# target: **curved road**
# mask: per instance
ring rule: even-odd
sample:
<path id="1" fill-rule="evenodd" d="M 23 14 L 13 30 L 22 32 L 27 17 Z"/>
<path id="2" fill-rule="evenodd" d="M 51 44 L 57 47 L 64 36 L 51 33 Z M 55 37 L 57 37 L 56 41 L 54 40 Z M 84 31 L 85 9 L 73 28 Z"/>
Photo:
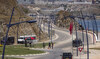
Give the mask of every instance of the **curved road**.
<path id="1" fill-rule="evenodd" d="M 63 52 L 72 52 L 72 35 L 70 35 L 68 30 L 55 27 L 56 28 L 52 28 L 54 29 L 56 34 L 59 36 L 57 40 L 54 40 L 52 41 L 57 43 L 54 45 L 54 49 L 51 49 L 47 50 L 49 49 L 45 49 L 43 50 L 49 52 L 49 54 L 43 55 L 39 55 L 35 56 L 37 55 L 33 56 L 25 56 L 20 58 L 31 59 L 62 59 L 60 55 L 62 55 Z M 79 32 L 78 33 L 78 38 L 82 38 L 82 35 L 81 34 L 83 33 Z M 89 37 L 89 41 L 91 44 L 92 41 L 90 35 Z M 84 39 L 85 41 L 86 44 L 86 39 Z M 75 36 L 74 34 L 74 38 L 75 40 Z M 83 37 L 86 38 L 86 37 L 87 36 Z M 75 52 L 74 55 L 76 54 Z M 76 51 L 75 49 L 74 51 Z M 75 35 L 75 32 L 74 33 Z"/>

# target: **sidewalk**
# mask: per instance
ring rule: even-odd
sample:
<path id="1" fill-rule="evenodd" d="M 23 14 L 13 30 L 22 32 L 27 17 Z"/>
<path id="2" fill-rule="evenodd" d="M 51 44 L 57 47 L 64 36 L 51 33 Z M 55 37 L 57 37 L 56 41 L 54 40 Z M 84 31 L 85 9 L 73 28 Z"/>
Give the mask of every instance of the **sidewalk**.
<path id="1" fill-rule="evenodd" d="M 90 51 L 89 55 L 89 59 L 100 59 L 100 50 L 93 49 L 89 49 L 89 53 Z M 89 45 L 89 48 L 100 48 L 100 43 L 96 43 L 96 41 L 94 45 L 92 44 Z M 81 53 L 81 59 L 87 59 L 87 55 L 86 53 L 85 55 L 83 50 Z M 79 51 L 79 56 L 73 56 L 73 59 L 80 59 L 80 53 Z M 91 37 L 93 39 L 93 36 L 90 32 L 89 34 Z M 88 52 L 86 51 L 87 47 L 88 46 L 85 46 L 85 52 Z M 99 37 L 99 39 L 100 39 L 100 38 Z M 92 41 L 93 41 L 93 40 L 92 40 Z"/>
<path id="2" fill-rule="evenodd" d="M 100 57 L 100 50 L 90 49 L 89 50 L 90 54 L 89 52 L 89 59 L 99 59 Z M 96 48 L 100 47 L 100 43 L 96 43 L 95 45 L 89 45 L 89 48 L 95 48 L 98 47 Z M 81 59 L 87 59 L 87 55 L 86 53 L 85 55 L 83 50 L 81 53 Z M 79 51 L 79 56 L 74 55 L 76 56 L 73 56 L 73 59 L 80 59 L 80 53 Z M 85 47 L 85 53 L 86 51 L 86 45 Z M 75 51 L 75 53 L 76 53 L 76 52 Z"/>

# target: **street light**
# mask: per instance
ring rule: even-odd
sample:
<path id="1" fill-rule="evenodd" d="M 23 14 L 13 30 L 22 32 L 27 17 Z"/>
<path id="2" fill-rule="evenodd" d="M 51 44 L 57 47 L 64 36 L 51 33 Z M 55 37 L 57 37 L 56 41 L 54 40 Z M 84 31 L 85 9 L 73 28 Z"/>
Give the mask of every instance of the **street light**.
<path id="1" fill-rule="evenodd" d="M 83 31 L 84 29 L 82 27 L 81 31 L 82 29 L 82 34 L 83 46 L 83 51 L 84 49 L 84 32 Z M 81 22 L 81 26 L 83 22 L 82 23 L 83 19 L 82 18 Z"/>
<path id="2" fill-rule="evenodd" d="M 5 49 L 8 36 L 8 33 L 11 26 L 17 25 L 21 23 L 26 23 L 24 22 L 29 23 L 35 23 L 36 21 L 35 20 L 25 21 L 20 22 L 12 24 L 11 23 L 12 18 L 15 7 L 14 7 L 12 11 L 12 13 L 10 19 L 9 24 L 7 24 L 7 29 L 8 27 L 6 34 L 4 42 L 3 51 L 2 55 L 2 59 L 4 59 Z"/>
<path id="3" fill-rule="evenodd" d="M 24 22 L 29 23 L 34 23 L 38 21 L 34 20 L 31 20 L 29 21 L 24 21 L 12 24 L 7 24 L 8 30 L 7 30 L 5 39 L 4 44 L 2 56 L 2 59 L 4 59 L 4 55 L 5 51 L 6 43 L 8 37 L 8 33 L 11 26 L 18 25 L 22 23 L 26 23 Z"/>
<path id="4" fill-rule="evenodd" d="M 51 25 L 51 34 L 50 32 L 51 36 L 51 40 L 52 48 L 53 50 L 53 46 L 52 37 L 52 20 L 53 22 L 52 18 L 53 20 L 53 15 L 50 15 Z"/>
<path id="5" fill-rule="evenodd" d="M 50 20 L 48 20 L 48 36 L 50 40 Z"/>
<path id="6" fill-rule="evenodd" d="M 81 10 L 81 13 L 82 17 L 80 17 L 83 21 L 86 32 L 86 36 L 87 42 L 87 59 L 89 59 L 89 46 L 88 37 L 88 33 L 86 27 L 85 19 L 83 14 Z M 87 16 L 86 15 L 86 17 L 87 17 Z"/>
<path id="7" fill-rule="evenodd" d="M 67 16 L 73 19 L 74 21 L 76 34 L 76 40 L 78 40 L 77 27 L 75 21 L 76 23 L 75 18 L 75 16 Z M 78 41 L 77 42 L 77 51 L 76 49 L 77 53 L 76 51 L 78 57 Z"/>
<path id="8" fill-rule="evenodd" d="M 94 13 L 92 16 L 95 23 L 96 29 L 96 33 L 98 39 L 98 28 L 96 19 Z"/>
<path id="9" fill-rule="evenodd" d="M 29 21 L 24 21 L 12 24 L 7 24 L 8 30 L 9 30 L 11 26 L 17 25 L 22 23 L 26 23 L 24 22 L 29 23 L 34 23 L 38 21 L 34 20 L 31 20 Z M 2 57 L 2 59 L 4 59 L 5 47 L 8 35 L 8 32 L 10 31 L 7 31 L 5 40 L 4 45 Z"/>
<path id="10" fill-rule="evenodd" d="M 2 59 L 4 59 L 4 55 L 5 51 L 6 43 L 8 35 L 8 33 L 10 28 L 9 25 L 6 33 L 6 34 L 5 38 L 6 36 L 4 43 L 2 56 Z M 15 7 L 14 7 L 12 11 L 12 13 L 10 19 L 9 24 L 11 24 L 11 21 L 13 14 Z"/>
<path id="11" fill-rule="evenodd" d="M 93 20 L 91 20 L 91 23 L 92 23 L 92 29 L 93 29 L 93 44 L 94 44 L 94 33 L 95 33 L 95 31 L 96 31 L 96 33 L 98 38 L 98 26 L 97 26 L 96 18 L 95 18 L 94 14 L 92 16 L 90 15 L 90 16 L 87 15 L 83 15 L 84 17 L 88 17 Z M 96 28 L 94 29 L 94 27 Z M 95 29 L 96 29 L 96 30 Z M 94 30 L 95 30 L 95 31 Z"/>

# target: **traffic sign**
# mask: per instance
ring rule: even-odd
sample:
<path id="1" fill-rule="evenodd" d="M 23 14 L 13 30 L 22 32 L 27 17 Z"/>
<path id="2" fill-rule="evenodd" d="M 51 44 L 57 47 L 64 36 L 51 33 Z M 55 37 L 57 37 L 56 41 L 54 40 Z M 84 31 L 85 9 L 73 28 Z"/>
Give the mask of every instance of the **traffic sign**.
<path id="1" fill-rule="evenodd" d="M 80 52 L 84 49 L 82 48 L 78 48 Z"/>

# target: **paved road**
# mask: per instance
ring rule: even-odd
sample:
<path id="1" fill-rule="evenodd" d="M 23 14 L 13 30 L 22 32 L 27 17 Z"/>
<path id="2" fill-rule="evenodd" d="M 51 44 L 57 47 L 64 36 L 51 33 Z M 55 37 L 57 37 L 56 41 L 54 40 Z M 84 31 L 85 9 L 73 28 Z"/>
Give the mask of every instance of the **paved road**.
<path id="1" fill-rule="evenodd" d="M 56 34 L 59 36 L 57 40 L 54 40 L 52 41 L 57 43 L 54 45 L 54 49 L 46 50 L 48 49 L 44 50 L 50 53 L 46 55 L 32 56 L 25 56 L 27 57 L 23 56 L 25 57 L 19 56 L 19 57 L 27 59 L 61 59 L 61 58 L 60 54 L 61 56 L 63 52 L 67 52 L 67 51 L 71 52 L 71 48 L 72 44 L 71 40 L 71 36 L 68 32 L 67 30 L 67 32 L 62 30 L 58 30 L 58 28 L 56 29 L 54 29 Z M 64 50 L 64 49 L 68 47 L 68 49 Z"/>
<path id="2" fill-rule="evenodd" d="M 62 59 L 61 58 L 60 54 L 61 56 L 63 52 L 71 52 L 72 51 L 71 48 L 72 44 L 71 39 L 71 37 L 68 32 L 69 32 L 69 31 L 65 29 L 55 28 L 58 30 L 55 30 L 55 33 L 60 37 L 56 40 L 54 40 L 54 42 L 58 42 L 56 43 L 61 42 L 63 43 L 56 45 L 58 46 L 55 46 L 53 50 L 44 50 L 50 53 L 46 55 L 42 55 L 38 57 L 39 56 L 34 56 L 37 57 L 33 59 Z M 82 38 L 82 33 L 80 32 L 78 32 L 78 38 Z M 89 35 L 89 40 L 90 44 L 92 41 Z M 85 45 L 86 43 L 86 35 L 84 35 L 85 37 L 84 36 L 85 40 Z M 74 55 L 76 55 L 76 52 L 74 52 Z M 66 41 L 66 43 L 63 42 Z M 68 39 L 68 43 L 67 41 Z M 30 58 L 32 59 L 34 58 Z M 74 33 L 75 35 L 75 32 Z M 70 40 L 69 41 L 69 39 L 70 39 Z M 75 49 L 75 51 L 76 51 L 76 50 Z"/>
<path id="3" fill-rule="evenodd" d="M 53 41 L 54 42 L 56 42 L 56 45 L 54 45 L 54 49 L 47 50 L 47 49 L 43 51 L 45 51 L 49 52 L 49 54 L 36 56 L 26 56 L 25 58 L 25 56 L 21 58 L 30 59 L 61 59 L 61 58 L 60 54 L 61 56 L 63 52 L 72 52 L 72 42 L 71 37 L 73 36 L 70 35 L 68 30 L 55 27 L 54 29 L 56 34 L 59 36 L 58 39 Z M 78 38 L 82 38 L 82 33 L 80 32 L 78 32 Z M 92 41 L 89 35 L 89 40 L 90 44 Z M 74 52 L 74 55 L 76 55 L 76 52 Z M 85 38 L 85 42 L 86 44 L 86 40 Z M 75 32 L 74 33 L 75 35 Z M 85 37 L 86 39 L 86 36 Z M 75 51 L 76 51 L 76 50 L 75 49 Z"/>
<path id="4" fill-rule="evenodd" d="M 71 41 L 69 43 L 63 43 L 64 41 L 69 40 L 71 37 L 68 32 L 65 31 L 61 31 L 61 30 L 55 29 L 55 32 L 59 37 L 57 40 L 54 40 L 54 42 L 56 42 L 56 43 L 61 43 L 61 44 L 56 45 L 53 50 L 47 52 L 49 52 L 49 54 L 43 56 L 40 56 L 41 57 L 35 58 L 35 59 L 61 59 L 61 56 L 60 55 L 62 55 L 62 54 L 64 51 L 70 51 L 71 52 L 71 45 L 73 45 L 71 44 Z M 63 48 L 70 47 L 68 50 L 63 50 Z M 62 43 L 61 42 L 62 42 Z"/>

